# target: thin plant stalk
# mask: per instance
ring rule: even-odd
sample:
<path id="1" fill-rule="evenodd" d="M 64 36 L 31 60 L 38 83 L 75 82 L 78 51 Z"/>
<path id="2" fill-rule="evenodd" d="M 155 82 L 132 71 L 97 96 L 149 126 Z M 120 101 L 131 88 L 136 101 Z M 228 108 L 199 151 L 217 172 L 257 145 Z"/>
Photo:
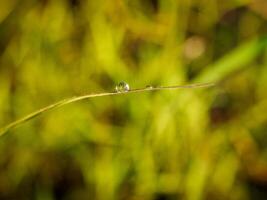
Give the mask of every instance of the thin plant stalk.
<path id="1" fill-rule="evenodd" d="M 90 94 L 79 96 L 77 96 L 61 100 L 57 102 L 42 108 L 27 115 L 11 123 L 0 129 L 0 136 L 2 136 L 12 129 L 34 118 L 43 113 L 53 109 L 61 107 L 68 104 L 86 99 L 98 97 L 108 96 L 119 95 L 134 93 L 137 93 L 151 91 L 170 90 L 192 88 L 202 88 L 211 87 L 215 85 L 215 83 L 202 83 L 198 84 L 183 85 L 169 86 L 159 86 L 155 87 L 151 86 L 143 88 L 131 89 L 132 90 L 117 92 L 118 91 L 100 93 Z"/>

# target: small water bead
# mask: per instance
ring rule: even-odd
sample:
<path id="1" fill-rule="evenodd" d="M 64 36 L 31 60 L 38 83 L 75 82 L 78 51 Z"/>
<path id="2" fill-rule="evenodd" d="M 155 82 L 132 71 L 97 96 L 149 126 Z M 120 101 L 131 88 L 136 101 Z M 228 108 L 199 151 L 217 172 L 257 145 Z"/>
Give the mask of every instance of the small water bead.
<path id="1" fill-rule="evenodd" d="M 130 88 L 129 84 L 123 81 L 122 81 L 117 84 L 119 85 L 116 85 L 115 90 L 117 92 L 127 92 L 131 89 Z"/>
<path id="2" fill-rule="evenodd" d="M 152 85 L 148 85 L 147 84 L 146 89 L 153 89 L 153 86 Z"/>

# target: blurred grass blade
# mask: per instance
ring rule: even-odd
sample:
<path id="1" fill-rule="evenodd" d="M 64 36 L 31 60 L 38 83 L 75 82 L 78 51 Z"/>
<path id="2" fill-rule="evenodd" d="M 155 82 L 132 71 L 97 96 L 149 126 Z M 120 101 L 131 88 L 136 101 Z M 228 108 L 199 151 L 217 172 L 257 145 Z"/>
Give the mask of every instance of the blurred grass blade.
<path id="1" fill-rule="evenodd" d="M 194 81 L 198 81 L 203 82 L 201 81 L 210 82 L 215 82 L 219 81 L 223 79 L 232 73 L 237 71 L 241 69 L 250 63 L 266 48 L 267 44 L 267 37 L 263 37 L 263 38 L 253 40 L 246 43 L 238 47 L 234 50 L 222 58 L 220 59 L 215 63 L 207 67 Z"/>

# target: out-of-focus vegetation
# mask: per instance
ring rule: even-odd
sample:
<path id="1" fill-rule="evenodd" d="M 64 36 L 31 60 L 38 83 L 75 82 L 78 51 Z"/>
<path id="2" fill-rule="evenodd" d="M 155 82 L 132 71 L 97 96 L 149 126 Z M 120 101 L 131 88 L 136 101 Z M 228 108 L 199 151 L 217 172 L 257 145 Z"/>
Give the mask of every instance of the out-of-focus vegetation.
<path id="1" fill-rule="evenodd" d="M 210 199 L 221 200 L 227 199 L 232 200 L 267 199 L 267 42 L 267 2 L 262 0 L 103 0 L 3 0 L 0 3 L 0 125 L 3 126 L 39 108 L 67 97 L 93 92 L 112 91 L 116 83 L 123 80 L 136 88 L 148 85 L 172 85 L 212 81 L 220 83 L 214 88 L 193 90 L 188 89 L 125 95 L 121 96 L 97 98 L 72 104 L 45 114 L 24 124 L 0 138 L 0 199 L 34 199 L 43 200 L 64 199 L 153 200 L 177 199 L 200 200 Z"/>

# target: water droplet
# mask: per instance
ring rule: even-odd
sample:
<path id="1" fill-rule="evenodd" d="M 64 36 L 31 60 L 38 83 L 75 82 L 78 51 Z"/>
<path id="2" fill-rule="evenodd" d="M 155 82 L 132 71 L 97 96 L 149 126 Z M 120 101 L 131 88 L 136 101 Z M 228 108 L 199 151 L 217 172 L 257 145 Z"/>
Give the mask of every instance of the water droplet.
<path id="1" fill-rule="evenodd" d="M 146 89 L 152 89 L 154 87 L 152 85 L 148 85 L 147 84 Z"/>
<path id="2" fill-rule="evenodd" d="M 129 84 L 123 81 L 121 81 L 121 83 L 120 81 L 118 85 L 116 85 L 115 90 L 117 92 L 127 92 L 131 89 L 130 88 Z"/>

